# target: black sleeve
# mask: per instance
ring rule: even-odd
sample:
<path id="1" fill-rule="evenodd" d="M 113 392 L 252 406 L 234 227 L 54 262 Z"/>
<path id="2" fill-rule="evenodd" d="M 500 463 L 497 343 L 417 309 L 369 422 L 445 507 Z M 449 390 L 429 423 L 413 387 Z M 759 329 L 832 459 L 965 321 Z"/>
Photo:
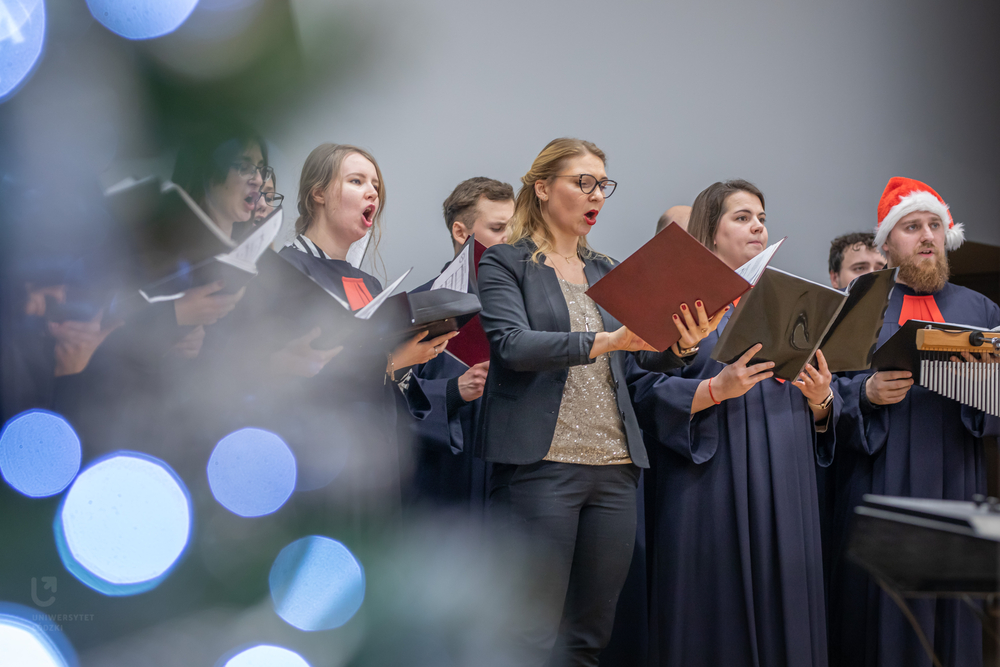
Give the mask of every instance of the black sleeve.
<path id="1" fill-rule="evenodd" d="M 678 357 L 670 348 L 661 353 L 657 352 L 642 351 L 635 353 L 635 359 L 638 366 L 645 370 L 653 372 L 664 372 L 683 367 L 690 364 L 696 358 L 696 354 L 692 354 L 687 357 Z"/>
<path id="2" fill-rule="evenodd" d="M 454 414 L 459 409 L 467 403 L 462 397 L 458 385 L 458 377 L 448 378 L 446 385 L 446 407 L 449 417 Z"/>

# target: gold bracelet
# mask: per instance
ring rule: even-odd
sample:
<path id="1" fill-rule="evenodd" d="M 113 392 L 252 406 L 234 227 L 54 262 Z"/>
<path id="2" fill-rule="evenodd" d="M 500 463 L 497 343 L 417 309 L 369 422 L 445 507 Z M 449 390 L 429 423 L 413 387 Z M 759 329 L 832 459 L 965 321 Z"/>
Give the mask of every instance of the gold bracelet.
<path id="1" fill-rule="evenodd" d="M 681 348 L 678 343 L 678 350 L 679 356 L 684 357 L 697 353 L 700 348 L 700 345 L 696 345 L 689 348 Z"/>

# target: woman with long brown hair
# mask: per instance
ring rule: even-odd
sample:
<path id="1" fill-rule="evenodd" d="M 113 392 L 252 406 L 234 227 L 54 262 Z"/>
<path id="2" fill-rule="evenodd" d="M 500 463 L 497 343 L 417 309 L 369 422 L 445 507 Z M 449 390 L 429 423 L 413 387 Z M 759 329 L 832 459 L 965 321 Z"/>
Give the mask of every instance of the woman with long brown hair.
<path id="1" fill-rule="evenodd" d="M 396 419 L 397 382 L 401 381 L 409 367 L 426 362 L 443 352 L 454 332 L 425 341 L 423 331 L 389 351 L 378 341 L 366 341 L 335 355 L 335 350 L 317 351 L 311 345 L 322 333 L 318 328 L 297 341 L 281 358 L 297 364 L 311 360 L 315 365 L 299 375 L 315 375 L 302 381 L 291 410 L 302 419 L 283 419 L 282 433 L 293 447 L 300 442 L 301 458 L 307 459 L 299 469 L 317 478 L 305 486 L 316 486 L 328 481 L 333 469 L 323 479 L 322 470 L 343 454 L 348 473 L 340 477 L 363 487 L 357 491 L 398 496 L 398 474 Z M 372 154 L 356 146 L 326 143 L 313 150 L 304 162 L 299 186 L 297 235 L 292 243 L 280 251 L 281 256 L 358 311 L 382 291 L 381 281 L 346 261 L 350 246 L 371 232 L 377 246 L 387 190 L 379 167 Z M 331 436 L 343 438 L 336 448 L 330 448 Z"/>
<path id="2" fill-rule="evenodd" d="M 478 455 L 494 463 L 489 486 L 489 510 L 503 522 L 525 533 L 543 556 L 538 594 L 546 612 L 519 630 L 519 641 L 525 652 L 524 665 L 545 665 L 558 638 L 568 665 L 596 665 L 611 632 L 616 603 L 631 561 L 636 525 L 636 483 L 647 459 L 624 378 L 634 364 L 656 371 L 680 367 L 697 349 L 698 341 L 717 325 L 699 306 L 696 317 L 688 307 L 663 326 L 677 326 L 682 340 L 668 352 L 658 353 L 593 302 L 584 291 L 614 267 L 613 261 L 589 248 L 586 238 L 617 184 L 606 177 L 604 152 L 590 142 L 563 138 L 548 143 L 523 179 L 507 234 L 508 245 L 495 245 L 485 252 L 479 266 L 482 323 L 490 342 L 491 359 L 478 440 Z"/>
<path id="3" fill-rule="evenodd" d="M 773 362 L 751 363 L 760 346 L 756 345 L 730 366 L 713 360 L 711 354 L 719 339 L 717 332 L 703 341 L 693 363 L 672 374 L 634 373 L 629 380 L 652 467 L 645 478 L 648 568 L 650 573 L 650 664 L 681 667 L 824 666 L 827 660 L 816 465 L 830 465 L 840 401 L 830 389 L 831 376 L 821 353 L 794 383 L 773 380 Z M 690 233 L 734 270 L 766 248 L 768 238 L 763 194 L 749 181 L 737 180 L 712 184 L 695 199 L 689 226 Z M 718 327 L 720 334 L 728 322 L 728 313 Z"/>

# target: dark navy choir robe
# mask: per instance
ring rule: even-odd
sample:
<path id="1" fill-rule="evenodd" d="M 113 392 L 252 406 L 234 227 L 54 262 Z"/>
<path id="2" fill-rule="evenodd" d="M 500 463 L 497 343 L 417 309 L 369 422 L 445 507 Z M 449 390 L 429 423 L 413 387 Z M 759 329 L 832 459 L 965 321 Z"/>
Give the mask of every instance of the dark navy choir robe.
<path id="1" fill-rule="evenodd" d="M 479 514 L 485 509 L 487 463 L 473 456 L 473 440 L 481 399 L 465 402 L 458 395 L 456 379 L 469 369 L 466 365 L 445 352 L 426 363 L 415 367 L 406 394 L 413 419 L 410 423 L 414 439 L 413 500 L 418 503 L 425 502 L 440 506 L 464 506 Z M 420 408 L 428 402 L 430 409 Z"/>
<path id="2" fill-rule="evenodd" d="M 691 415 L 690 407 L 699 382 L 717 375 L 725 366 L 709 358 L 718 338 L 717 331 L 704 340 L 693 364 L 670 374 L 635 372 L 630 376 L 630 387 L 652 466 L 645 477 L 649 600 L 649 665 L 688 667 L 775 667 L 826 666 L 827 654 L 820 526 L 815 465 L 828 466 L 834 454 L 836 425 L 842 402 L 836 395 L 826 430 L 818 434 L 804 395 L 790 383 L 766 379 L 744 395 Z"/>
<path id="3" fill-rule="evenodd" d="M 299 461 L 299 490 L 327 488 L 328 492 L 341 497 L 361 515 L 395 513 L 400 503 L 400 476 L 409 452 L 400 449 L 396 416 L 404 399 L 395 383 L 386 381 L 386 351 L 380 344 L 348 346 L 312 378 L 291 378 L 266 398 L 256 397 L 255 403 L 271 415 L 272 428 L 286 440 Z M 328 290 L 348 301 L 344 278 L 351 280 L 354 291 L 360 280 L 373 298 L 383 290 L 376 278 L 341 260 L 322 258 L 288 247 L 279 254 Z"/>
<path id="4" fill-rule="evenodd" d="M 466 403 L 458 393 L 457 379 L 469 369 L 467 365 L 445 352 L 426 363 L 415 366 L 405 392 L 409 415 L 407 419 L 414 443 L 414 467 L 409 500 L 417 504 L 429 504 L 441 507 L 467 507 L 479 515 L 484 511 L 487 491 L 487 463 L 473 455 L 476 420 L 480 411 L 481 398 Z M 412 291 L 430 290 L 433 281 L 429 281 Z"/>
<path id="5" fill-rule="evenodd" d="M 841 382 L 846 411 L 856 413 L 841 426 L 859 422 L 851 438 L 843 436 L 830 477 L 833 494 L 830 588 L 830 634 L 831 664 L 864 667 L 924 666 L 931 664 L 911 627 L 896 606 L 858 566 L 846 560 L 844 553 L 853 511 L 866 493 L 971 501 L 973 494 L 986 492 L 986 472 L 982 436 L 998 434 L 1000 420 L 914 385 L 900 404 L 873 407 L 860 392 L 869 372 Z M 982 629 L 972 612 L 957 600 L 909 600 L 910 604 L 942 663 L 953 667 L 982 666 Z M 949 283 L 933 297 L 945 322 L 992 328 L 1000 326 L 1000 307 L 979 293 Z M 891 296 L 879 342 L 880 346 L 898 329 L 904 298 L 916 296 L 912 289 L 898 284 Z"/>

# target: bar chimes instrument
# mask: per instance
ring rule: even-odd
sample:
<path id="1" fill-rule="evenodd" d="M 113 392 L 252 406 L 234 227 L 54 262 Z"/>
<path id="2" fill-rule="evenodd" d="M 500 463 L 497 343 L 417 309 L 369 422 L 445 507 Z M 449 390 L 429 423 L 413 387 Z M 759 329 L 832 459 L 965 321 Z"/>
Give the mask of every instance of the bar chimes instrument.
<path id="1" fill-rule="evenodd" d="M 936 393 L 1000 418 L 1000 365 L 995 358 L 987 362 L 980 361 L 978 356 L 984 353 L 1000 354 L 1000 331 L 992 331 L 961 325 L 912 320 L 905 323 L 874 355 L 872 365 L 880 370 L 907 370 L 914 374 L 914 382 Z M 973 353 L 977 361 L 968 362 L 960 357 L 963 352 Z"/>

